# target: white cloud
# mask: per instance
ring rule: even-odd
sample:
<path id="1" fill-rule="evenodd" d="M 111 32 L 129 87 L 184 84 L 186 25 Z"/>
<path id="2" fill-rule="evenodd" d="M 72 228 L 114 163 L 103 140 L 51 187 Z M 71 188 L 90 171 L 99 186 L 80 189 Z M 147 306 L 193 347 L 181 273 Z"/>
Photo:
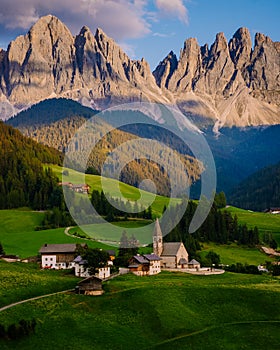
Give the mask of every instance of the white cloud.
<path id="1" fill-rule="evenodd" d="M 136 38 L 144 36 L 151 32 L 150 25 L 146 17 L 145 7 L 147 4 L 147 0 L 67 0 L 63 1 L 53 0 L 48 0 L 43 2 L 40 0 L 0 0 L 0 24 L 8 29 L 28 29 L 40 17 L 47 14 L 52 14 L 58 17 L 72 30 L 73 34 L 77 34 L 79 30 L 83 25 L 87 25 L 93 30 L 97 27 L 101 27 L 107 34 L 118 40 L 124 40 L 130 38 Z"/>
<path id="2" fill-rule="evenodd" d="M 166 16 L 173 16 L 179 18 L 179 20 L 187 24 L 188 24 L 188 12 L 183 2 L 183 0 L 155 0 L 155 2 L 156 6 L 161 13 Z"/>

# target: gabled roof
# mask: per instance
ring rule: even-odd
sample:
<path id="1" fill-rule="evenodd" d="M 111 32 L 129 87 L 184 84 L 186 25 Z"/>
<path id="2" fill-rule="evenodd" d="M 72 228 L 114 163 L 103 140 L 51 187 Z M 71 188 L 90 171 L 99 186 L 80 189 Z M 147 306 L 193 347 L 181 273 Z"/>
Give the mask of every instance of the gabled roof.
<path id="1" fill-rule="evenodd" d="M 75 244 L 44 244 L 39 251 L 39 253 L 43 254 L 46 253 L 75 253 L 77 248 L 77 245 Z"/>
<path id="2" fill-rule="evenodd" d="M 180 265 L 187 264 L 188 263 L 186 259 L 184 258 L 180 258 L 179 263 Z"/>
<path id="3" fill-rule="evenodd" d="M 145 254 L 143 255 L 147 260 L 151 261 L 154 261 L 161 260 L 161 259 L 158 255 L 154 254 Z"/>
<path id="4" fill-rule="evenodd" d="M 139 255 L 135 255 L 133 258 L 139 263 L 141 264 L 148 263 L 150 262 L 143 256 Z"/>
<path id="5" fill-rule="evenodd" d="M 89 277 L 88 277 L 78 282 L 78 285 L 85 283 L 91 280 L 96 280 L 96 281 L 101 283 L 102 285 L 102 279 L 99 278 L 95 276 L 91 276 Z"/>
<path id="6" fill-rule="evenodd" d="M 163 244 L 163 251 L 161 255 L 162 256 L 175 256 L 177 253 L 181 245 L 181 242 L 168 242 Z"/>
<path id="7" fill-rule="evenodd" d="M 153 237 L 162 237 L 162 233 L 159 222 L 158 218 L 157 217 L 154 228 Z"/>
<path id="8" fill-rule="evenodd" d="M 193 259 L 189 262 L 189 264 L 194 265 L 200 264 L 197 260 Z"/>

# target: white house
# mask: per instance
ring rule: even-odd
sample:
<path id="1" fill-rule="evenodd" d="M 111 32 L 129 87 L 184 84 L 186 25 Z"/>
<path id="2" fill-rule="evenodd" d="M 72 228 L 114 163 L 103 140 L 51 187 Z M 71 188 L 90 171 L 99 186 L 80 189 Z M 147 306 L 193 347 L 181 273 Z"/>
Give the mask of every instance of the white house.
<path id="1" fill-rule="evenodd" d="M 59 269 L 69 269 L 75 266 L 73 260 L 77 254 L 78 244 L 44 244 L 39 251 L 41 255 L 41 264 L 42 268 Z M 84 243 L 83 247 L 87 247 Z"/>
<path id="2" fill-rule="evenodd" d="M 86 278 L 92 276 L 89 271 L 89 268 L 86 267 L 87 263 L 87 261 L 82 259 L 82 257 L 81 256 L 77 256 L 73 261 L 75 270 L 75 276 L 80 277 L 84 277 Z M 112 265 L 112 262 L 110 260 L 107 265 L 103 267 L 98 269 L 98 273 L 95 274 L 95 276 L 101 279 L 104 279 L 110 277 L 110 266 L 108 265 Z"/>
<path id="3" fill-rule="evenodd" d="M 130 261 L 130 263 L 128 267 L 130 271 L 131 272 L 138 276 L 151 275 L 157 274 L 161 272 L 160 257 L 155 254 L 146 254 L 144 255 L 135 255 Z"/>

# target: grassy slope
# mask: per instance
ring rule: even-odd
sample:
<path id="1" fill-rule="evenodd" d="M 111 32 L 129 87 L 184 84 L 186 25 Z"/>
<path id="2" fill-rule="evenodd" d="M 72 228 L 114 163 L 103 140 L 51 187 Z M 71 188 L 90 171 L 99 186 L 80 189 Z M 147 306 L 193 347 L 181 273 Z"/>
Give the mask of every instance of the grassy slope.
<path id="1" fill-rule="evenodd" d="M 250 211 L 241 209 L 235 207 L 229 206 L 226 210 L 230 212 L 234 215 L 236 214 L 240 223 L 246 223 L 249 227 L 253 228 L 254 226 L 258 226 L 260 233 L 267 231 L 272 233 L 278 244 L 280 247 L 280 215 L 275 215 L 267 213 L 255 212 Z"/>
<path id="2" fill-rule="evenodd" d="M 230 265 L 239 262 L 243 264 L 254 265 L 264 264 L 266 260 L 267 261 L 274 261 L 271 258 L 256 248 L 250 248 L 242 246 L 238 246 L 237 244 L 221 245 L 216 244 L 212 243 L 203 243 L 202 255 L 206 255 L 208 251 L 212 250 L 219 254 L 221 259 L 221 263 L 226 265 L 226 264 Z"/>
<path id="3" fill-rule="evenodd" d="M 1 224 L 0 229 L 0 241 L 4 247 L 6 254 L 14 254 L 18 255 L 22 258 L 37 255 L 39 248 L 45 243 L 83 243 L 87 242 L 89 246 L 106 249 L 110 249 L 110 247 L 101 243 L 82 240 L 81 239 L 69 237 L 64 234 L 64 228 L 55 229 L 40 231 L 35 231 L 35 227 L 41 223 L 44 213 L 18 210 L 0 210 L 0 220 Z"/>
<path id="4" fill-rule="evenodd" d="M 104 184 L 106 189 L 103 191 L 110 194 L 112 197 L 117 196 L 118 192 L 116 190 L 118 187 L 126 199 L 134 201 L 139 199 L 141 194 L 144 198 L 143 203 L 148 202 L 153 198 L 153 195 L 148 192 L 140 190 L 134 187 L 118 181 L 113 179 L 103 178 Z M 164 205 L 168 206 L 169 198 L 162 196 L 156 196 L 156 197 L 152 205 L 152 208 L 155 215 L 161 215 Z M 100 191 L 102 190 L 101 177 L 96 175 L 86 175 L 86 182 L 91 186 L 91 190 L 95 189 Z M 82 179 L 82 174 L 73 170 L 68 169 L 69 173 L 69 181 L 76 183 L 81 183 Z M 62 174 L 63 168 L 58 166 L 52 166 L 53 171 L 60 180 L 62 179 Z M 179 203 L 181 199 L 172 199 L 172 203 Z M 68 177 L 64 177 L 64 181 L 65 179 Z"/>
<path id="5" fill-rule="evenodd" d="M 123 276 L 105 283 L 105 294 L 100 297 L 90 297 L 75 295 L 58 295 L 20 305 L 0 313 L 0 323 L 8 325 L 22 318 L 30 319 L 35 316 L 38 324 L 35 335 L 17 342 L 0 343 L 1 349 L 57 349 L 133 349 L 137 348 L 150 349 L 263 349 L 277 348 L 280 341 L 279 327 L 280 289 L 279 279 L 266 276 L 257 276 L 226 273 L 218 276 L 194 276 L 177 273 L 161 273 L 160 275 L 140 278 L 132 275 Z M 48 339 L 43 344 L 41 339 Z"/>

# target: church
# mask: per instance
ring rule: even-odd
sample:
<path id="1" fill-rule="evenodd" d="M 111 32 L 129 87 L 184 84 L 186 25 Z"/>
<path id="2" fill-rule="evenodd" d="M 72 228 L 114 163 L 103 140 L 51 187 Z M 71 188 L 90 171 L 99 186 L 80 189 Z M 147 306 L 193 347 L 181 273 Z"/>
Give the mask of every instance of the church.
<path id="1" fill-rule="evenodd" d="M 153 253 L 161 258 L 161 268 L 188 268 L 188 253 L 183 243 L 181 242 L 170 242 L 164 243 L 162 233 L 159 222 L 157 218 L 155 225 L 153 236 Z"/>

